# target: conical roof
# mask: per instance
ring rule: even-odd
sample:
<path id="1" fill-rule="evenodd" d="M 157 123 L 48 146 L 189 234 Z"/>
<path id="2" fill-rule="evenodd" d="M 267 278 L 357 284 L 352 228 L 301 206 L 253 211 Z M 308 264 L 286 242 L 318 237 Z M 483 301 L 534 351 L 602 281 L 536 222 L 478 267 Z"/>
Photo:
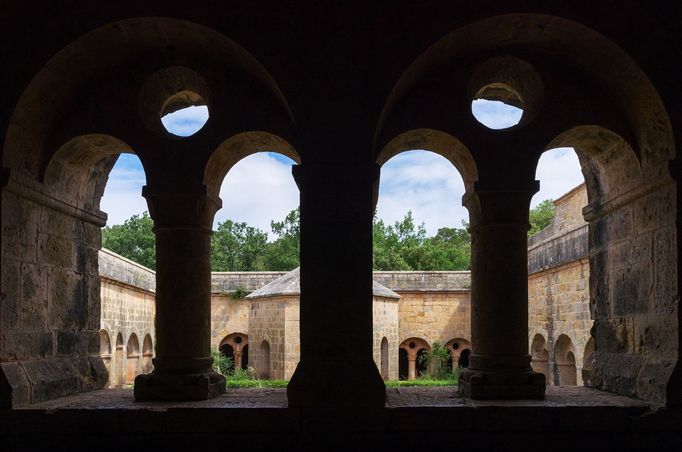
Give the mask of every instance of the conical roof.
<path id="1" fill-rule="evenodd" d="M 256 298 L 289 295 L 300 295 L 300 267 L 297 268 L 285 274 L 248 295 L 245 299 L 252 299 Z M 373 281 L 373 295 L 379 297 L 400 299 L 400 296 L 396 293 L 375 281 Z"/>

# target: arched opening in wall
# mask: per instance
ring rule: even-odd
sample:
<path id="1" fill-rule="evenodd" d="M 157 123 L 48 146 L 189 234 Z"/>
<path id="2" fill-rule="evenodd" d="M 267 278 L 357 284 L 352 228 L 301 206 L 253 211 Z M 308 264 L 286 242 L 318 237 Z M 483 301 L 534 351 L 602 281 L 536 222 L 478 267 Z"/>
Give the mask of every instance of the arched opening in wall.
<path id="1" fill-rule="evenodd" d="M 431 345 L 424 339 L 416 337 L 412 337 L 403 341 L 400 345 L 399 349 L 399 366 L 402 370 L 399 369 L 399 375 L 402 379 L 405 375 L 404 370 L 404 363 L 401 363 L 402 358 L 400 358 L 403 354 L 400 350 L 402 350 L 407 359 L 407 367 L 406 376 L 409 381 L 417 378 L 422 375 L 427 373 L 428 367 L 427 353 L 431 350 Z"/>
<path id="2" fill-rule="evenodd" d="M 111 385 L 113 375 L 112 374 L 112 348 L 111 341 L 109 335 L 107 331 L 102 329 L 100 332 L 100 355 L 103 361 L 109 375 L 109 381 L 107 386 Z"/>
<path id="3" fill-rule="evenodd" d="M 577 375 L 576 362 L 573 347 L 573 343 L 567 335 L 561 334 L 555 343 L 554 352 L 554 381 L 556 385 L 563 386 L 575 386 L 577 383 Z"/>
<path id="4" fill-rule="evenodd" d="M 407 380 L 409 375 L 409 367 L 408 354 L 407 350 L 401 347 L 399 350 L 398 358 L 399 360 L 399 380 Z"/>
<path id="5" fill-rule="evenodd" d="M 269 134 L 252 132 L 238 135 L 227 140 L 211 156 L 205 170 L 205 181 L 211 191 L 215 190 L 222 200 L 222 209 L 217 212 L 214 218 L 214 232 L 211 245 L 212 272 L 239 271 L 289 271 L 299 266 L 299 191 L 292 175 L 292 165 L 300 161 L 299 157 L 289 145 L 279 138 Z"/>
<path id="6" fill-rule="evenodd" d="M 381 370 L 380 368 L 381 375 L 384 380 L 387 380 L 389 375 L 389 361 L 388 363 L 389 358 L 388 341 L 385 336 L 381 341 L 380 351 L 381 361 Z"/>
<path id="7" fill-rule="evenodd" d="M 173 135 L 181 137 L 188 137 L 193 135 L 200 131 L 209 119 L 209 110 L 205 100 L 198 94 L 192 91 L 187 90 L 181 91 L 170 97 L 164 106 L 161 115 L 161 121 L 165 130 Z"/>
<path id="8" fill-rule="evenodd" d="M 153 370 L 153 366 L 152 361 L 154 354 L 153 342 L 150 334 L 146 334 L 143 341 L 142 355 L 141 368 L 141 373 L 149 373 Z"/>
<path id="9" fill-rule="evenodd" d="M 382 164 L 378 199 L 373 228 L 373 259 L 374 271 L 429 271 L 440 270 L 465 271 L 470 270 L 471 238 L 467 229 L 469 217 L 467 210 L 461 204 L 452 201 L 464 197 L 465 187 L 463 178 L 449 159 L 437 153 L 424 150 L 412 150 L 399 153 Z M 428 300 L 412 300 L 420 304 L 423 312 L 429 311 Z M 462 286 L 468 282 L 462 277 Z"/>
<path id="10" fill-rule="evenodd" d="M 139 342 L 136 334 L 132 332 L 129 338 L 126 349 L 126 372 L 125 385 L 131 385 L 134 383 L 135 377 L 139 374 L 140 354 Z"/>
<path id="11" fill-rule="evenodd" d="M 224 337 L 219 344 L 219 350 L 223 355 L 232 359 L 231 367 L 227 374 L 233 374 L 235 369 L 248 369 L 248 335 L 241 333 L 233 333 Z"/>
<path id="12" fill-rule="evenodd" d="M 242 355 L 241 368 L 245 370 L 248 369 L 249 365 L 249 348 L 248 344 L 245 344 L 242 350 Z"/>
<path id="13" fill-rule="evenodd" d="M 544 374 L 547 382 L 550 382 L 549 363 L 549 354 L 544 336 L 538 333 L 533 338 L 531 346 L 531 365 L 534 371 Z"/>
<path id="14" fill-rule="evenodd" d="M 260 345 L 259 354 L 259 378 L 264 379 L 270 379 L 271 369 L 270 345 L 267 340 L 263 340 Z"/>
<path id="15" fill-rule="evenodd" d="M 123 337 L 121 332 L 119 332 L 116 337 L 116 346 L 114 358 L 112 365 L 113 370 L 113 374 L 110 378 L 111 382 L 111 386 L 117 388 L 121 388 L 125 382 L 124 369 L 124 346 Z"/>
<path id="16" fill-rule="evenodd" d="M 474 117 L 478 122 L 487 127 L 494 130 L 500 130 L 510 128 L 520 123 L 524 112 L 523 107 L 523 101 L 518 93 L 511 87 L 504 83 L 491 83 L 484 86 L 477 91 L 471 103 L 471 111 Z"/>
<path id="17" fill-rule="evenodd" d="M 461 353 L 459 358 L 458 361 L 458 367 L 461 369 L 465 369 L 469 367 L 469 359 L 471 354 L 471 350 L 469 349 L 464 349 Z"/>
<path id="18" fill-rule="evenodd" d="M 468 358 L 471 351 L 471 343 L 469 340 L 462 338 L 455 338 L 448 341 L 445 346 L 450 352 L 450 360 L 448 365 L 450 373 L 453 373 L 464 367 L 468 367 Z M 463 363 L 467 365 L 462 366 Z"/>

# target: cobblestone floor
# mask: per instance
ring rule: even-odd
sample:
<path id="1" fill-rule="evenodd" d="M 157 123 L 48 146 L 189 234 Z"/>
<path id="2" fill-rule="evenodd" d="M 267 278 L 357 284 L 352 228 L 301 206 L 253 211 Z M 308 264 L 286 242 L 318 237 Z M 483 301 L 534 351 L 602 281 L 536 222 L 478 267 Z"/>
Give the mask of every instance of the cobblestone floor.
<path id="1" fill-rule="evenodd" d="M 559 387 L 549 386 L 544 400 L 482 401 L 467 399 L 458 396 L 455 387 L 404 387 L 387 389 L 386 408 L 415 407 L 468 407 L 491 406 L 526 407 L 577 407 L 588 406 L 645 408 L 649 406 L 647 402 L 583 387 Z M 287 408 L 286 389 L 246 388 L 244 389 L 230 389 L 225 395 L 205 401 L 181 402 L 135 402 L 131 389 L 109 389 L 90 392 L 23 407 L 34 410 L 83 409 L 129 409 L 162 410 L 173 408 Z"/>

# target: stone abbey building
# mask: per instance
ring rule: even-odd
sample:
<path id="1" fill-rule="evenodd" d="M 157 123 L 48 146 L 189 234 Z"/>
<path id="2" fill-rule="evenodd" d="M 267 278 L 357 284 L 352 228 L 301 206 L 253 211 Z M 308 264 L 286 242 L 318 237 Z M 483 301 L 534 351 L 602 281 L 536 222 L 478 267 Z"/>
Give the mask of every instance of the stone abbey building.
<path id="1" fill-rule="evenodd" d="M 675 1 L 499 0 L 296 1 L 68 1 L 6 0 L 0 3 L 0 204 L 0 446 L 4 450 L 46 449 L 57 444 L 76 450 L 93 448 L 207 449 L 223 441 L 238 449 L 387 450 L 459 447 L 466 449 L 524 448 L 539 443 L 567 449 L 680 449 L 682 392 L 680 281 L 680 144 L 682 140 L 682 5 Z M 376 362 L 372 260 L 372 222 L 383 164 L 400 152 L 427 149 L 446 157 L 462 175 L 472 238 L 469 367 L 461 373 L 459 392 L 387 390 Z M 211 346 L 222 340 L 212 330 L 211 225 L 223 202 L 218 193 L 225 176 L 242 157 L 266 150 L 293 158 L 293 175 L 300 192 L 299 361 L 285 390 L 226 392 L 225 378 L 212 370 Z M 133 391 L 103 390 L 110 376 L 102 352 L 102 286 L 119 280 L 100 273 L 101 229 L 107 220 L 99 205 L 111 169 L 121 152 L 139 155 L 147 181 L 142 193 L 154 223 L 157 263 L 153 289 L 153 333 L 140 326 L 110 333 L 111 366 L 124 381 L 152 362 L 153 371 L 136 375 Z M 584 227 L 528 241 L 529 202 L 539 187 L 534 175 L 541 153 L 559 147 L 575 148 L 585 179 Z M 472 115 L 473 100 L 503 101 L 524 111 L 517 125 L 498 130 L 486 127 Z M 160 119 L 167 114 L 197 104 L 206 106 L 210 117 L 200 131 L 186 138 L 169 134 Z M 248 336 L 250 363 L 264 339 Z M 588 288 L 588 314 L 575 301 Z M 590 320 L 589 337 L 570 333 Z M 139 320 L 150 319 L 152 309 L 140 307 Z M 378 280 L 385 287 L 407 299 L 394 284 Z M 588 386 L 549 385 L 573 380 Z"/>
<path id="2" fill-rule="evenodd" d="M 590 334 L 592 323 L 589 313 L 589 273 L 586 226 L 581 214 L 587 200 L 585 186 L 581 185 L 555 201 L 556 216 L 551 225 L 530 239 L 529 256 L 529 336 L 533 368 L 547 377 L 548 384 L 567 385 L 583 384 L 584 375 L 589 375 L 589 359 L 594 347 Z M 384 379 L 412 379 L 427 369 L 416 359 L 436 341 L 450 350 L 453 367 L 458 368 L 461 354 L 471 353 L 471 278 L 469 272 L 436 271 L 402 272 L 373 272 L 373 359 Z M 259 378 L 290 380 L 300 359 L 300 272 L 298 268 L 290 272 L 238 272 L 212 273 L 211 322 L 211 346 L 234 358 L 236 367 L 252 366 Z M 101 353 L 109 371 L 109 387 L 118 387 L 132 384 L 136 375 L 149 372 L 153 355 L 154 327 L 154 272 L 106 250 L 101 250 L 99 259 L 102 288 Z M 248 293 L 246 297 L 234 299 L 237 290 Z"/>

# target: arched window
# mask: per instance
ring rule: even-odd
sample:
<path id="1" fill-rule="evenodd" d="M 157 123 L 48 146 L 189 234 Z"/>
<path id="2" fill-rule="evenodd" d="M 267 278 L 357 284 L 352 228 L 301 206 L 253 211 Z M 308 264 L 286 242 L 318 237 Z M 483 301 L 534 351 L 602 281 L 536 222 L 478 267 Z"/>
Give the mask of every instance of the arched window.
<path id="1" fill-rule="evenodd" d="M 265 379 L 269 379 L 271 371 L 270 345 L 267 340 L 263 340 L 260 345 L 259 354 L 259 362 L 258 373 L 260 378 Z"/>
<path id="2" fill-rule="evenodd" d="M 381 370 L 380 368 L 382 378 L 386 381 L 389 377 L 389 356 L 388 341 L 385 336 L 381 341 Z"/>

